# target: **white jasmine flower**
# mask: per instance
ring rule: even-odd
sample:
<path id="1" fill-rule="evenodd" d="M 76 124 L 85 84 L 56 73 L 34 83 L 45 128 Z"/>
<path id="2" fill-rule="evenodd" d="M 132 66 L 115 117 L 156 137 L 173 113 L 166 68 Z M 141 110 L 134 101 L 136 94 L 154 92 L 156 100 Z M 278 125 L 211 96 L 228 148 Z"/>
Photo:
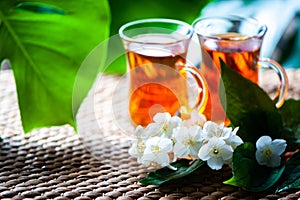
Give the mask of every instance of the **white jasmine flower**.
<path id="1" fill-rule="evenodd" d="M 151 136 L 160 136 L 165 135 L 169 138 L 171 138 L 173 131 L 173 129 L 181 125 L 182 121 L 181 118 L 180 118 L 176 116 L 170 117 L 172 116 L 168 113 L 166 112 L 164 113 L 157 113 L 153 118 L 154 123 L 150 123 L 146 128 L 147 129 L 147 133 Z"/>
<path id="2" fill-rule="evenodd" d="M 227 144 L 231 146 L 232 146 L 233 149 L 236 149 L 236 147 L 242 144 L 243 144 L 243 141 L 237 134 L 238 129 L 239 131 L 239 127 L 236 127 L 232 132 L 232 128 L 224 128 L 225 134 L 223 135 L 226 135 L 225 139 L 224 139 L 226 143 Z"/>
<path id="3" fill-rule="evenodd" d="M 175 145 L 174 146 L 174 154 L 175 158 L 185 158 L 189 155 L 193 158 L 198 158 L 198 153 L 203 141 L 202 134 L 202 129 L 198 126 L 193 126 L 188 128 L 183 126 L 182 127 L 175 129 L 174 134 Z"/>
<path id="4" fill-rule="evenodd" d="M 140 162 L 146 165 L 152 164 L 151 163 L 153 162 L 162 166 L 168 166 L 170 162 L 170 160 L 169 153 L 172 152 L 173 147 L 173 143 L 171 139 L 166 138 L 162 137 L 155 136 L 148 139 L 145 144 L 145 148 L 143 156 L 142 156 Z"/>
<path id="5" fill-rule="evenodd" d="M 214 137 L 216 137 L 222 139 L 229 145 L 234 149 L 238 146 L 243 143 L 242 139 L 237 135 L 237 130 L 238 132 L 239 127 L 236 127 L 233 131 L 231 127 L 225 127 L 223 123 L 219 125 L 217 123 L 210 121 L 206 121 L 203 127 L 204 136 L 207 141 Z"/>
<path id="6" fill-rule="evenodd" d="M 281 157 L 280 156 L 285 150 L 287 145 L 285 140 L 281 139 L 276 139 L 272 141 L 271 137 L 267 136 L 262 136 L 257 140 L 256 145 L 257 150 L 255 155 L 256 157 L 257 162 L 261 165 L 265 165 L 269 167 L 276 167 L 280 166 L 281 161 Z"/>
<path id="7" fill-rule="evenodd" d="M 144 128 L 143 127 L 139 125 L 140 126 L 137 126 L 135 131 L 136 137 L 136 138 L 132 140 L 132 142 L 131 146 L 128 151 L 131 156 L 136 157 L 138 162 L 140 163 L 141 162 L 140 160 L 144 153 L 145 147 L 145 138 L 146 140 L 145 132 L 146 132 Z"/>
<path id="8" fill-rule="evenodd" d="M 188 127 L 192 126 L 197 125 L 201 127 L 203 127 L 204 124 L 207 120 L 205 116 L 205 115 L 199 113 L 198 110 L 194 109 L 190 114 L 190 118 L 186 120 L 183 121 L 183 125 L 187 127 Z"/>
<path id="9" fill-rule="evenodd" d="M 230 132 L 226 130 L 228 128 L 225 128 L 223 123 L 219 125 L 216 123 L 212 121 L 206 121 L 203 127 L 203 131 L 207 140 L 209 140 L 211 138 L 215 137 L 223 139 L 227 139 L 229 137 L 228 133 Z"/>
<path id="10" fill-rule="evenodd" d="M 212 169 L 218 170 L 222 168 L 223 165 L 231 159 L 232 159 L 234 149 L 229 145 L 227 145 L 223 139 L 217 137 L 213 137 L 208 140 L 208 142 L 201 147 L 198 154 L 199 158 L 204 161 L 207 161 L 208 166 Z"/>
<path id="11" fill-rule="evenodd" d="M 132 143 L 132 144 L 128 151 L 130 155 L 137 158 L 137 162 L 140 163 L 141 163 L 141 159 L 144 154 L 145 146 L 145 144 L 143 140 L 141 139 L 135 139 Z"/>

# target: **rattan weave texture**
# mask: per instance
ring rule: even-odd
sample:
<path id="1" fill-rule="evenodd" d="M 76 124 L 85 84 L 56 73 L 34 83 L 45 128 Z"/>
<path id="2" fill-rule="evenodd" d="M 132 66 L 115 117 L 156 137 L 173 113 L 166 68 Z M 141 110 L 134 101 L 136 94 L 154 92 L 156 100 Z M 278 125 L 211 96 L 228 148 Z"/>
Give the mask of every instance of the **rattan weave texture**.
<path id="1" fill-rule="evenodd" d="M 120 76 L 104 75 L 99 77 L 101 87 L 95 87 L 94 93 L 90 94 L 92 101 L 86 100 L 78 113 L 79 134 L 74 133 L 74 129 L 67 125 L 58 127 L 43 128 L 24 135 L 22 130 L 13 76 L 11 71 L 7 70 L 0 73 L 0 136 L 4 139 L 0 144 L 0 199 L 114 199 L 124 200 L 137 199 L 143 200 L 152 199 L 177 199 L 265 199 L 300 199 L 300 191 L 291 190 L 275 194 L 273 189 L 263 193 L 250 193 L 221 183 L 231 176 L 231 171 L 226 167 L 220 171 L 204 170 L 197 172 L 198 176 L 194 175 L 167 185 L 159 186 L 143 186 L 137 182 L 153 169 L 137 164 L 135 160 L 128 155 L 128 141 L 129 135 L 124 133 L 115 122 L 116 114 L 112 115 L 113 107 L 122 109 L 123 98 L 112 99 L 112 93 L 120 79 Z M 300 70 L 287 70 L 291 84 L 289 97 L 300 98 Z M 262 85 L 270 93 L 276 91 L 277 85 L 271 75 L 265 73 Z"/>

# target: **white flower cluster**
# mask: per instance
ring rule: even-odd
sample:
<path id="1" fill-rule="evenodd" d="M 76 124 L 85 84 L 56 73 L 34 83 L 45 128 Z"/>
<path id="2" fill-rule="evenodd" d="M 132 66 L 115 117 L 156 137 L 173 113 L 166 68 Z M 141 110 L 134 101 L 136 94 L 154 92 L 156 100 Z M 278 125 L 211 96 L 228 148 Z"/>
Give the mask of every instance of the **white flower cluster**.
<path id="1" fill-rule="evenodd" d="M 205 117 L 197 112 L 193 111 L 189 120 L 183 120 L 176 116 L 171 117 L 170 113 L 157 113 L 153 119 L 154 122 L 149 124 L 147 127 L 138 126 L 136 129 L 136 137 L 132 142 L 131 148 L 129 150 L 129 154 L 137 158 L 138 162 L 145 165 L 156 165 L 162 167 L 167 166 L 171 168 L 173 167 L 169 164 L 180 158 L 196 159 L 200 159 L 207 162 L 208 166 L 212 169 L 217 170 L 221 169 L 224 164 L 232 165 L 233 152 L 236 148 L 243 143 L 242 139 L 237 135 L 238 127 L 234 129 L 224 126 L 224 124 L 217 124 L 211 121 L 206 121 Z M 256 160 L 261 165 L 265 165 L 269 167 L 278 167 L 281 163 L 281 159 L 280 155 L 284 152 L 287 145 L 285 140 L 279 139 L 273 140 L 268 136 L 262 136 L 256 143 Z"/>
<path id="2" fill-rule="evenodd" d="M 208 166 L 213 169 L 217 170 L 222 168 L 223 164 L 231 164 L 234 150 L 237 146 L 243 143 L 242 139 L 236 135 L 238 128 L 233 129 L 224 126 L 223 124 L 219 125 L 211 121 L 206 121 L 205 117 L 197 112 L 193 111 L 189 120 L 183 120 L 176 116 L 171 117 L 170 113 L 159 113 L 154 116 L 153 120 L 154 122 L 149 124 L 146 128 L 139 126 L 136 129 L 136 136 L 129 151 L 129 154 L 137 158 L 138 162 L 146 165 L 153 164 L 161 166 L 170 166 L 169 164 L 175 161 L 179 158 L 200 159 L 207 162 Z"/>

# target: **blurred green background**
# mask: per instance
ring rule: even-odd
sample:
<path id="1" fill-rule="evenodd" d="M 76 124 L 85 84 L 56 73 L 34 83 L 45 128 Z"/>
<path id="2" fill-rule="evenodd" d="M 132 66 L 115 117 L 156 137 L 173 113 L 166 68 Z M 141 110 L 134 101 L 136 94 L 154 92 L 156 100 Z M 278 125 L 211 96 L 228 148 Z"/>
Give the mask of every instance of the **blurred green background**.
<path id="1" fill-rule="evenodd" d="M 155 17 L 166 18 L 173 18 L 178 19 L 184 21 L 188 23 L 192 23 L 199 14 L 202 8 L 206 5 L 209 0 L 126 0 L 128 1 L 120 0 L 109 0 L 111 11 L 112 20 L 111 23 L 111 35 L 117 34 L 120 26 L 130 21 L 139 19 Z"/>

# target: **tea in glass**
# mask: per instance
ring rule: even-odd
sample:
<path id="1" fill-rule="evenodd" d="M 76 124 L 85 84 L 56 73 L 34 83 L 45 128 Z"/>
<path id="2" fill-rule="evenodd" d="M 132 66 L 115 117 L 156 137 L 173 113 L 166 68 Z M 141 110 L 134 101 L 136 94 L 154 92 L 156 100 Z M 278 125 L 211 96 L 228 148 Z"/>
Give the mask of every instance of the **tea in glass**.
<path id="1" fill-rule="evenodd" d="M 219 95 L 220 71 L 220 58 L 232 69 L 241 74 L 241 75 L 257 84 L 259 83 L 259 68 L 261 67 L 270 68 L 276 71 L 281 81 L 280 85 L 279 98 L 277 105 L 279 108 L 283 103 L 287 94 L 288 83 L 286 74 L 283 68 L 276 62 L 270 59 L 260 58 L 260 52 L 264 36 L 267 30 L 267 26 L 259 24 L 255 19 L 246 18 L 235 16 L 225 16 L 221 17 L 210 17 L 197 19 L 193 24 L 195 31 L 197 34 L 201 45 L 202 57 L 201 69 L 207 82 L 209 90 L 209 99 L 204 113 L 208 119 L 218 122 L 224 122 L 229 125 L 229 121 L 226 117 L 225 109 L 222 107 Z"/>
<path id="2" fill-rule="evenodd" d="M 125 24 L 119 31 L 125 47 L 127 57 L 128 71 L 130 75 L 129 104 L 129 111 L 131 119 L 135 125 L 141 125 L 145 126 L 152 122 L 153 116 L 159 112 L 168 112 L 172 115 L 178 114 L 182 106 L 188 106 L 189 102 L 188 87 L 186 76 L 187 72 L 192 73 L 196 76 L 199 88 L 203 91 L 197 97 L 197 106 L 202 107 L 204 104 L 207 90 L 204 85 L 206 84 L 204 79 L 198 70 L 191 67 L 186 67 L 186 56 L 189 43 L 193 33 L 193 28 L 189 25 L 183 22 L 177 20 L 163 19 L 145 19 Z"/>

